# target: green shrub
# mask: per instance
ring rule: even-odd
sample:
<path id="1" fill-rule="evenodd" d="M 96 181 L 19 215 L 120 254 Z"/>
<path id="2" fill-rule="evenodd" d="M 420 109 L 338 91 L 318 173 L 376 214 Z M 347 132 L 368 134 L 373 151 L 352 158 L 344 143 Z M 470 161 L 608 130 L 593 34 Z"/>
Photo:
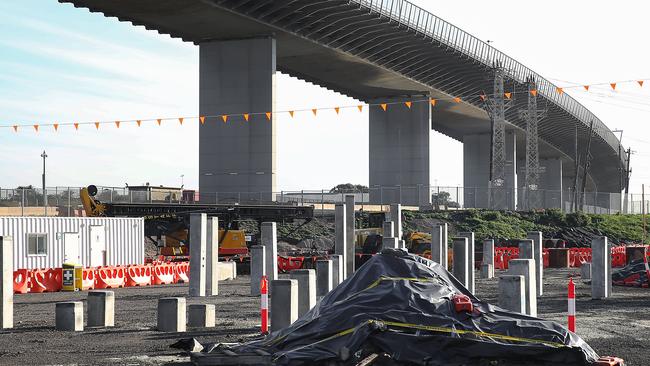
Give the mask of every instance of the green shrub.
<path id="1" fill-rule="evenodd" d="M 574 227 L 585 227 L 590 225 L 591 223 L 591 217 L 581 211 L 577 211 L 577 212 L 570 213 L 566 215 L 566 221 L 567 225 Z"/>

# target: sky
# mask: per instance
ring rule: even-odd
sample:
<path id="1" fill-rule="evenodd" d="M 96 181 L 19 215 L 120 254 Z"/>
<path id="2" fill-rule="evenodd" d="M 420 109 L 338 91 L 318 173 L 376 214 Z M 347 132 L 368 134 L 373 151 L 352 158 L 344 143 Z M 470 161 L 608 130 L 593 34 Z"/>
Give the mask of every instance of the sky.
<path id="1" fill-rule="evenodd" d="M 163 121 L 162 126 L 146 122 L 140 129 L 133 124 L 102 125 L 98 131 L 91 122 L 159 118 L 198 115 L 198 47 L 167 36 L 51 0 L 2 0 L 0 7 L 0 126 L 28 123 L 84 122 L 77 131 L 72 127 L 25 129 L 0 128 L 0 188 L 12 188 L 21 185 L 40 185 L 43 149 L 47 152 L 47 186 L 84 186 L 90 184 L 119 187 L 146 183 L 194 188 L 198 187 L 198 121 Z M 518 0 L 434 2 L 421 0 L 413 2 L 491 44 L 560 86 L 592 84 L 649 78 L 646 20 L 650 5 L 645 2 L 627 2 L 625 6 L 614 6 L 604 1 L 546 1 L 542 7 Z M 351 109 L 339 115 L 320 113 L 316 118 L 309 113 L 277 117 L 277 190 L 328 189 L 339 183 L 368 184 L 368 114 Z M 623 130 L 623 145 L 633 149 L 631 192 L 640 192 L 642 183 L 650 183 L 650 84 L 649 80 L 642 89 L 637 83 L 619 83 L 615 92 L 608 86 L 567 89 L 569 93 L 591 110 L 610 128 Z M 356 105 L 358 101 L 279 73 L 276 79 L 276 110 Z M 462 186 L 462 144 L 434 131 L 431 141 L 432 184 L 444 186 Z"/>

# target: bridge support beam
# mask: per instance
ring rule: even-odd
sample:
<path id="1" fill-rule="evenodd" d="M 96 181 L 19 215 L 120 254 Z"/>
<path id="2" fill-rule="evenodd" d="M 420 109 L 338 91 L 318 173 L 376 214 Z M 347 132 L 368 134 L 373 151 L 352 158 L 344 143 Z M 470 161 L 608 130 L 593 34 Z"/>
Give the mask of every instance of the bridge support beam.
<path id="1" fill-rule="evenodd" d="M 539 185 L 537 191 L 531 191 L 527 193 L 530 195 L 537 195 L 536 202 L 540 205 L 537 207 L 531 207 L 528 209 L 537 209 L 562 208 L 563 200 L 568 200 L 568 197 L 563 197 L 564 194 L 563 189 L 567 188 L 563 186 L 563 172 L 562 174 L 563 164 L 560 158 L 554 159 L 550 158 L 548 159 L 539 159 L 539 168 L 538 179 Z M 519 190 L 518 195 L 521 203 L 525 196 L 525 177 L 524 170 L 526 161 L 522 160 L 519 163 L 521 168 L 519 170 L 519 180 L 518 184 Z"/>
<path id="2" fill-rule="evenodd" d="M 224 199 L 259 200 L 272 200 L 276 185 L 276 146 L 274 116 L 268 121 L 264 112 L 272 112 L 274 108 L 276 57 L 276 43 L 274 38 L 256 38 L 250 39 L 205 42 L 200 44 L 200 95 L 199 110 L 201 116 L 209 116 L 200 127 L 199 138 L 199 186 L 202 202 L 213 202 Z M 249 116 L 249 121 L 245 120 L 243 113 L 261 113 Z M 223 114 L 227 116 L 224 122 Z"/>
<path id="3" fill-rule="evenodd" d="M 427 206 L 431 204 L 431 196 L 429 191 L 430 179 L 430 156 L 431 114 L 430 105 L 426 96 L 420 96 L 412 98 L 375 100 L 371 103 L 388 103 L 385 110 L 379 105 L 370 106 L 369 117 L 369 167 L 370 201 L 376 204 L 388 204 L 399 203 L 410 206 Z M 403 102 L 418 101 L 412 102 L 410 108 Z"/>

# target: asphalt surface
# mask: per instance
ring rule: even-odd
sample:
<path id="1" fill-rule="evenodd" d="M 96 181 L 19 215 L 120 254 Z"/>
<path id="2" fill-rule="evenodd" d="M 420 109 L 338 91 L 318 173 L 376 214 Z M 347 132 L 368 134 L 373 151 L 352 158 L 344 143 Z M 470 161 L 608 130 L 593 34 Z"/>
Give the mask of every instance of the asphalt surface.
<path id="1" fill-rule="evenodd" d="M 240 276 L 234 280 L 220 282 L 220 296 L 200 299 L 188 298 L 188 303 L 216 303 L 217 326 L 210 329 L 190 329 L 185 333 L 162 333 L 155 330 L 157 299 L 162 297 L 187 295 L 187 285 L 179 285 L 116 289 L 116 327 L 107 329 L 87 329 L 83 332 L 59 332 L 54 329 L 55 302 L 76 300 L 85 302 L 86 292 L 15 295 L 15 329 L 0 331 L 0 365 L 96 365 L 100 364 L 139 365 L 188 364 L 188 358 L 169 346 L 180 338 L 195 337 L 201 342 L 243 342 L 259 336 L 259 298 L 249 296 L 249 276 Z M 650 289 L 614 287 L 614 298 L 603 301 L 591 301 L 589 287 L 576 278 L 577 333 L 601 355 L 614 355 L 624 358 L 629 366 L 650 365 L 650 350 L 647 346 L 650 339 Z M 566 289 L 569 275 L 579 275 L 579 270 L 547 270 L 544 279 L 544 295 L 538 302 L 539 317 L 566 324 Z M 477 297 L 498 304 L 497 280 L 476 280 Z"/>

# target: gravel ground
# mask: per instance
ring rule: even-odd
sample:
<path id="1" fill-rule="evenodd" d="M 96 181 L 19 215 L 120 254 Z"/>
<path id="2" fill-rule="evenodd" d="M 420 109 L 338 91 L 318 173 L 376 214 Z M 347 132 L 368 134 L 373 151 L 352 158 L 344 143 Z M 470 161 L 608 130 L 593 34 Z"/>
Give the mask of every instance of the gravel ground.
<path id="1" fill-rule="evenodd" d="M 137 365 L 187 364 L 188 358 L 168 346 L 183 337 L 195 337 L 202 342 L 239 342 L 255 338 L 259 332 L 259 298 L 249 296 L 249 276 L 240 276 L 236 280 L 220 282 L 220 296 L 208 299 L 188 299 L 188 303 L 215 303 L 217 311 L 217 327 L 212 329 L 193 329 L 184 334 L 155 332 L 157 298 L 187 295 L 187 285 L 116 289 L 116 327 L 109 329 L 87 329 L 83 333 L 59 332 L 54 330 L 54 310 L 56 302 L 74 300 L 85 301 L 86 293 L 64 293 L 28 294 L 15 296 L 15 329 L 0 331 L 0 365 L 67 365 L 71 364 L 90 365 L 104 364 Z M 650 339 L 650 290 L 644 289 L 614 287 L 614 298 L 606 301 L 591 301 L 589 286 L 577 281 L 577 331 L 600 355 L 614 355 L 624 358 L 630 366 L 649 365 L 650 350 L 644 347 Z M 576 270 L 545 270 L 545 295 L 538 303 L 539 317 L 566 324 L 566 285 L 570 274 L 577 274 Z M 477 295 L 488 302 L 497 303 L 497 280 L 477 280 Z"/>

